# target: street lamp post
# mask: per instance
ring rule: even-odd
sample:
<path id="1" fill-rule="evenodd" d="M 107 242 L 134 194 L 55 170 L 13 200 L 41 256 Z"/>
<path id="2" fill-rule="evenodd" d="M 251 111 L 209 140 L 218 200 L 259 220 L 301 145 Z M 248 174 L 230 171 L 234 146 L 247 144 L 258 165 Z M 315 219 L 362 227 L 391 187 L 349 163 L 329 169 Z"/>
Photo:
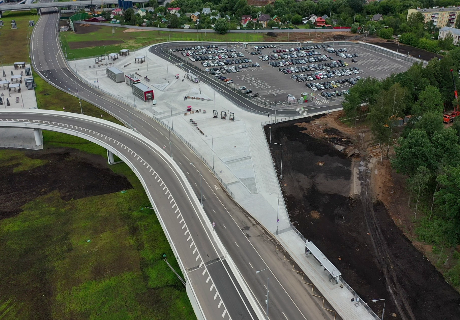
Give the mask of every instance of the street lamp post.
<path id="1" fill-rule="evenodd" d="M 271 128 L 273 127 L 269 126 L 269 144 L 271 144 Z"/>
<path id="2" fill-rule="evenodd" d="M 280 179 L 284 178 L 283 177 L 282 168 L 283 170 L 283 162 L 282 164 L 283 157 L 283 153 L 282 144 L 280 143 L 274 142 L 274 144 L 279 145 L 281 149 L 281 153 L 280 166 Z"/>
<path id="3" fill-rule="evenodd" d="M 370 300 L 375 303 L 379 301 L 383 301 L 384 303 L 382 314 L 381 319 L 383 320 L 384 316 L 385 308 L 385 299 L 372 299 L 374 300 Z"/>

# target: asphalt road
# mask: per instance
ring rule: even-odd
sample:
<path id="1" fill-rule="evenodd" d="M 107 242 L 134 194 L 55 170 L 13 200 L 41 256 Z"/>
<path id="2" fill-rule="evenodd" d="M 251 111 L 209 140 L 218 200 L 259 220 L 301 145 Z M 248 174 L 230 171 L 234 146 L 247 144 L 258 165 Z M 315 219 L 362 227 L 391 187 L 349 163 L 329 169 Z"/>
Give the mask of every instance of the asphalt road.
<path id="1" fill-rule="evenodd" d="M 266 310 L 267 279 L 269 283 L 269 319 L 332 319 L 331 314 L 321 308 L 321 301 L 310 295 L 311 288 L 305 285 L 301 275 L 296 273 L 275 240 L 259 225 L 252 219 L 221 189 L 218 181 L 199 159 L 172 134 L 171 138 L 172 156 L 189 180 L 199 198 L 203 194 L 203 207 L 210 220 L 216 223 L 216 231 L 262 309 Z M 34 30 L 32 41 L 32 61 L 35 70 L 60 89 L 79 97 L 110 113 L 162 148 L 169 149 L 168 132 L 142 113 L 109 97 L 83 83 L 68 70 L 57 42 L 57 28 L 58 14 L 42 15 Z M 202 249 L 198 248 L 202 257 L 211 252 L 210 261 L 217 261 L 208 268 L 209 272 L 215 274 L 219 281 L 215 281 L 217 288 L 221 294 L 226 306 L 231 306 L 228 310 L 232 319 L 249 319 L 251 312 L 241 306 L 241 300 L 239 304 L 234 301 L 235 295 L 231 292 L 239 287 L 230 286 L 227 280 L 220 279 L 227 262 L 220 260 L 214 260 L 221 256 L 217 253 L 213 253 L 205 242 Z M 173 194 L 174 189 L 180 189 L 179 182 L 174 175 L 165 172 L 164 180 Z M 131 147 L 132 142 L 124 141 L 146 160 L 155 155 L 142 150 L 145 146 L 133 144 Z M 197 234 L 201 229 L 200 225 L 189 221 L 188 228 Z M 175 222 L 177 218 L 173 215 L 165 220 L 166 224 Z M 152 158 L 152 168 L 163 160 Z M 196 273 L 196 265 L 190 268 L 189 274 Z M 113 132 L 105 130 L 105 135 L 112 137 Z M 74 125 L 83 126 L 82 122 L 75 121 Z M 209 302 L 205 299 L 201 303 L 206 306 Z M 154 180 L 145 183 L 153 184 Z M 67 117 L 63 114 L 62 121 Z M 185 211 L 192 211 L 192 207 Z M 208 290 L 210 286 L 203 286 Z M 148 176 L 150 172 L 144 172 Z M 227 294 L 233 296 L 227 298 Z M 186 206 L 187 202 L 181 204 Z"/>
<path id="2" fill-rule="evenodd" d="M 151 27 L 147 27 L 128 25 L 115 24 L 100 22 L 90 22 L 83 21 L 75 23 L 81 23 L 102 26 L 107 26 L 111 27 L 113 26 L 126 28 L 133 29 L 143 30 L 158 31 L 181 32 L 188 33 L 215 33 L 214 29 L 187 29 L 165 28 Z M 350 32 L 350 29 L 243 29 L 239 30 L 229 30 L 228 33 L 265 33 L 269 32 L 280 33 L 302 33 L 313 32 L 320 33 L 343 32 Z"/>

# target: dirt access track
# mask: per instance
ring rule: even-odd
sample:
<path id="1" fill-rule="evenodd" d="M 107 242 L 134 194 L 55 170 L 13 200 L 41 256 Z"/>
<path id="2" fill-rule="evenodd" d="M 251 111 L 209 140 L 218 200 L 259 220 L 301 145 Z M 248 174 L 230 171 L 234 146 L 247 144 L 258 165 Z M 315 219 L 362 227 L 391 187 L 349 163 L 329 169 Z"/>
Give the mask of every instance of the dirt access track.
<path id="1" fill-rule="evenodd" d="M 372 303 L 372 299 L 385 299 L 385 310 L 384 319 L 411 319 L 415 320 L 452 319 L 460 319 L 460 294 L 447 284 L 442 276 L 421 252 L 417 250 L 393 221 L 384 203 L 375 200 L 372 196 L 372 185 L 377 176 L 370 176 L 370 163 L 376 162 L 369 157 L 358 156 L 365 143 L 365 139 L 359 140 L 356 132 L 338 122 L 339 112 L 327 116 L 301 119 L 271 126 L 272 139 L 271 152 L 279 173 L 282 156 L 283 170 L 282 189 L 291 220 L 296 228 L 309 240 L 313 241 L 342 273 L 343 278 L 380 317 L 383 310 L 383 302 Z M 391 180 L 394 173 L 381 171 L 378 176 Z M 269 130 L 267 125 L 265 129 L 268 137 Z M 354 154 L 354 159 L 346 155 Z"/>

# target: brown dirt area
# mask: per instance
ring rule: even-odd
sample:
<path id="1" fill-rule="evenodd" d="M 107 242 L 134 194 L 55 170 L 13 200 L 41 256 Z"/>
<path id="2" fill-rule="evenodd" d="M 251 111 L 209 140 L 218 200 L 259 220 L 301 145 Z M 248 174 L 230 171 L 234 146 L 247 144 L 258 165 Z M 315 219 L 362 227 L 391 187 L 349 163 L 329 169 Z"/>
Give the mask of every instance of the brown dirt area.
<path id="1" fill-rule="evenodd" d="M 124 41 L 120 40 L 100 40 L 98 41 L 88 41 L 76 42 L 72 42 L 68 43 L 69 47 L 72 49 L 78 49 L 82 48 L 95 47 L 108 45 L 112 45 L 124 43 Z"/>
<path id="2" fill-rule="evenodd" d="M 138 29 L 134 29 L 130 28 L 132 29 L 127 29 L 122 32 L 124 33 L 139 32 L 145 32 L 150 31 L 152 30 Z"/>
<path id="3" fill-rule="evenodd" d="M 59 191 L 62 199 L 66 201 L 73 199 L 78 199 L 96 195 L 111 193 L 133 188 L 127 178 L 116 174 L 109 168 L 104 158 L 96 155 L 87 154 L 75 149 L 63 148 L 52 148 L 40 151 L 25 151 L 25 155 L 29 158 L 47 160 L 46 164 L 27 171 L 13 172 L 14 166 L 4 167 L 0 171 L 0 219 L 14 216 L 22 211 L 21 207 L 36 198 L 50 193 L 55 190 Z"/>
<path id="4" fill-rule="evenodd" d="M 74 25 L 75 33 L 80 34 L 85 34 L 94 32 L 98 31 L 101 27 L 102 26 L 88 24 L 84 23 L 75 23 Z"/>
<path id="5" fill-rule="evenodd" d="M 372 143 L 369 131 L 362 127 L 353 128 L 343 125 L 340 121 L 341 111 L 326 116 L 309 118 L 275 125 L 271 125 L 272 143 L 271 150 L 274 162 L 278 165 L 283 157 L 283 178 L 281 183 L 290 218 L 296 228 L 308 239 L 313 241 L 342 273 L 344 279 L 378 315 L 382 315 L 383 303 L 372 303 L 371 299 L 386 299 L 385 319 L 460 319 L 460 294 L 447 284 L 442 276 L 428 260 L 422 249 L 430 251 L 432 247 L 417 242 L 411 243 L 410 239 L 414 239 L 413 210 L 408 207 L 408 196 L 404 186 L 405 177 L 394 172 L 387 160 L 380 162 L 380 149 Z M 370 160 L 371 180 L 370 190 L 373 196 L 370 205 L 383 242 L 386 249 L 386 257 L 389 261 L 397 283 L 397 290 L 389 291 L 389 286 L 393 287 L 394 282 L 387 283 L 386 273 L 375 245 L 375 229 L 369 224 L 366 203 L 363 199 L 364 184 L 360 183 L 361 175 L 355 174 L 364 161 Z M 393 295 L 399 306 L 394 303 Z"/>

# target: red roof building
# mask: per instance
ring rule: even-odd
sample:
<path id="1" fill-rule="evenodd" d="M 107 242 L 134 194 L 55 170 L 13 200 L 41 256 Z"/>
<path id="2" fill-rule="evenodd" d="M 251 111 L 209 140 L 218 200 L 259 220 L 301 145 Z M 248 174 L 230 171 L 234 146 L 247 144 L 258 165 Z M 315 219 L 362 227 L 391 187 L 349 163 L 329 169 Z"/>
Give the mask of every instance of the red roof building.
<path id="1" fill-rule="evenodd" d="M 325 26 L 325 19 L 321 18 L 323 17 L 318 17 L 315 22 L 315 26 L 317 27 L 321 27 Z"/>

